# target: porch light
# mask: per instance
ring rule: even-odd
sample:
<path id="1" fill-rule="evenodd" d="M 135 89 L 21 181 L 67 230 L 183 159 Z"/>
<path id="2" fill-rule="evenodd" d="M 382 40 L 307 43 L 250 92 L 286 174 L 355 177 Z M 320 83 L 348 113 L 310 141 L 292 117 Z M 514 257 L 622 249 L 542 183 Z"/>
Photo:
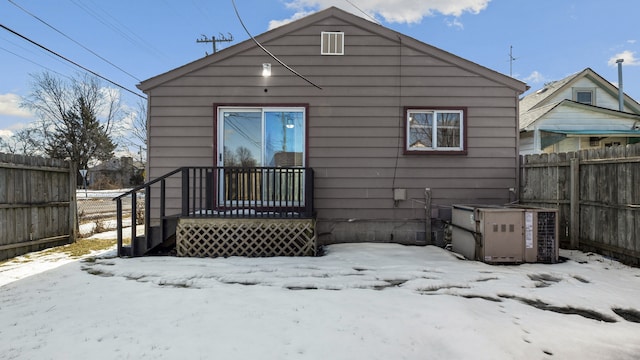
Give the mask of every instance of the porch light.
<path id="1" fill-rule="evenodd" d="M 270 77 L 271 75 L 271 64 L 269 63 L 263 63 L 262 66 L 262 76 L 265 77 Z"/>
<path id="2" fill-rule="evenodd" d="M 295 127 L 294 122 L 293 124 L 293 119 L 292 119 L 289 117 L 288 119 L 287 117 L 286 128 L 291 129 Z"/>

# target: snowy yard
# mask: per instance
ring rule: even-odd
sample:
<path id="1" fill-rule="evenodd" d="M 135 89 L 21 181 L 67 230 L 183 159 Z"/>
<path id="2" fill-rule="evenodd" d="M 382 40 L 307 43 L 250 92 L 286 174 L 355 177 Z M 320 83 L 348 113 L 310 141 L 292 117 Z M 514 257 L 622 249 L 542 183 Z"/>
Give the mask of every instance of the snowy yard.
<path id="1" fill-rule="evenodd" d="M 640 349 L 640 271 L 593 254 L 563 251 L 568 261 L 554 265 L 532 264 L 516 266 L 495 266 L 459 259 L 453 254 L 436 247 L 413 247 L 390 244 L 345 244 L 328 246 L 326 255 L 318 258 L 245 258 L 207 259 L 160 257 L 125 259 L 113 258 L 113 251 L 81 260 L 31 256 L 31 262 L 10 262 L 0 266 L 0 359 L 300 359 L 638 359 Z"/>

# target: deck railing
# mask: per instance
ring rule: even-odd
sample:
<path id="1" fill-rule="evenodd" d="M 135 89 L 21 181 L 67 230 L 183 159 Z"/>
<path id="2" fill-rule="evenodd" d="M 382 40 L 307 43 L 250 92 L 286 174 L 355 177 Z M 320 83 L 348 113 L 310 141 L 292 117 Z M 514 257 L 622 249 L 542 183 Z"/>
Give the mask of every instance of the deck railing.
<path id="1" fill-rule="evenodd" d="M 307 218 L 312 216 L 313 210 L 313 170 L 309 168 L 287 167 L 192 167 L 182 169 L 182 209 L 181 216 L 194 217 L 246 217 Z"/>
<path id="2" fill-rule="evenodd" d="M 303 218 L 313 218 L 314 178 L 313 169 L 298 167 L 182 167 L 135 188 L 115 198 L 117 209 L 117 232 L 118 254 L 122 254 L 122 199 L 129 196 L 134 215 L 136 207 L 136 198 L 144 192 L 144 219 L 146 244 L 143 248 L 150 249 L 153 245 L 149 237 L 151 225 L 151 208 L 152 190 L 158 199 L 160 227 L 161 232 L 165 231 L 164 220 L 167 216 L 198 217 Z M 175 180 L 179 178 L 180 196 L 179 213 L 167 214 L 167 182 L 170 177 L 174 188 Z M 131 237 L 133 243 L 137 237 L 136 230 L 136 216 L 131 217 Z"/>

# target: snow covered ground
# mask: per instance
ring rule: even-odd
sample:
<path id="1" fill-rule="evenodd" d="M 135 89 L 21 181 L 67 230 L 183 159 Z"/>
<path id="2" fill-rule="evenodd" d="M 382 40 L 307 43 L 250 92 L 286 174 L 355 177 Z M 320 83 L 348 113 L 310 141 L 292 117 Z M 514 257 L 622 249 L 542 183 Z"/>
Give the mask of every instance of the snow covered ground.
<path id="1" fill-rule="evenodd" d="M 111 199 L 121 195 L 130 190 L 130 188 L 126 188 L 122 189 L 103 190 L 77 189 L 76 191 L 76 195 L 78 199 L 89 198 L 106 198 Z M 142 196 L 143 194 L 139 195 Z"/>
<path id="2" fill-rule="evenodd" d="M 436 247 L 414 247 L 391 244 L 342 244 L 328 246 L 326 256 L 315 258 L 248 258 L 204 259 L 167 257 L 113 258 L 113 249 L 95 258 L 73 261 L 66 259 L 41 259 L 32 255 L 31 276 L 6 278 L 12 263 L 0 266 L 0 322 L 0 359 L 424 359 L 640 359 L 640 271 L 597 255 L 562 251 L 568 262 L 551 265 L 494 266 L 458 259 L 454 254 Z M 37 264 L 49 262 L 60 266 L 40 272 Z"/>

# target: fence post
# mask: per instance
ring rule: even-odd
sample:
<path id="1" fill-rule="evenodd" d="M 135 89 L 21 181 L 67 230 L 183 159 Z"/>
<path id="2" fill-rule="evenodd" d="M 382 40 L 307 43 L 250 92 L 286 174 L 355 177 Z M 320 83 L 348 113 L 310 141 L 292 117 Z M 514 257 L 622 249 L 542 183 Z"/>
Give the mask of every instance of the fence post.
<path id="1" fill-rule="evenodd" d="M 75 243 L 78 235 L 79 229 L 78 221 L 77 202 L 76 192 L 77 184 L 77 168 L 75 164 L 71 161 L 69 161 L 69 196 L 70 194 L 69 203 L 69 239 L 70 243 Z"/>
<path id="2" fill-rule="evenodd" d="M 579 171 L 579 158 L 572 158 L 570 161 L 570 229 L 570 245 L 572 249 L 578 249 L 579 245 L 580 217 L 580 194 Z"/>
<path id="3" fill-rule="evenodd" d="M 305 171 L 305 200 L 304 198 L 305 204 L 305 216 L 313 217 L 314 207 L 314 170 L 311 168 L 306 168 Z"/>

